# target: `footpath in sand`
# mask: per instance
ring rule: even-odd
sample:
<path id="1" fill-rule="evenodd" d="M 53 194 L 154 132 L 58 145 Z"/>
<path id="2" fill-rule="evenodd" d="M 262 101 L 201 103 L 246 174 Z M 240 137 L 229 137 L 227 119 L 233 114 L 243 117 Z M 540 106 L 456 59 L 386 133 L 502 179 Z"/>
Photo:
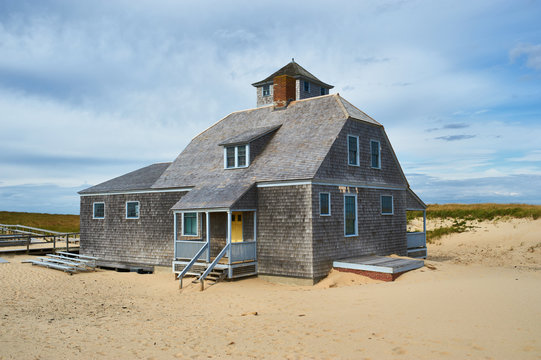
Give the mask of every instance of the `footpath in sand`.
<path id="1" fill-rule="evenodd" d="M 437 260 L 427 260 L 427 267 L 404 274 L 392 283 L 383 283 L 352 274 L 332 272 L 329 277 L 313 287 L 272 284 L 257 278 L 220 283 L 201 292 L 195 284 L 180 291 L 168 268 L 151 275 L 102 271 L 72 275 L 19 262 L 28 256 L 14 256 L 6 258 L 10 263 L 0 265 L 0 359 L 206 359 L 210 358 L 271 359 L 541 359 L 541 248 L 535 246 L 541 242 L 541 221 L 490 224 L 471 232 L 449 236 L 429 247 L 429 253 Z M 509 228 L 513 232 L 508 238 L 504 230 Z"/>

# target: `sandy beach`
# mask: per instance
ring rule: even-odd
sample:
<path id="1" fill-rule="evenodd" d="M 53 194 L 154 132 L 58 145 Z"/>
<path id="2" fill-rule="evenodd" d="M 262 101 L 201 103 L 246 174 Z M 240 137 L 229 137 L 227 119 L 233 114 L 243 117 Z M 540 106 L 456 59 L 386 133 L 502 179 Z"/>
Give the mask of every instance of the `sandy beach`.
<path id="1" fill-rule="evenodd" d="M 0 359 L 206 359 L 210 358 L 271 359 L 541 359 L 541 220 L 502 220 L 495 222 L 478 224 L 469 232 L 447 236 L 430 245 L 426 267 L 404 274 L 392 283 L 379 282 L 358 275 L 333 272 L 316 286 L 298 286 L 270 283 L 258 278 L 219 283 L 200 292 L 195 284 L 180 290 L 169 269 L 158 269 L 152 276 L 102 270 L 70 276 L 62 272 L 21 263 L 27 255 L 2 257 L 10 262 L 0 266 Z"/>

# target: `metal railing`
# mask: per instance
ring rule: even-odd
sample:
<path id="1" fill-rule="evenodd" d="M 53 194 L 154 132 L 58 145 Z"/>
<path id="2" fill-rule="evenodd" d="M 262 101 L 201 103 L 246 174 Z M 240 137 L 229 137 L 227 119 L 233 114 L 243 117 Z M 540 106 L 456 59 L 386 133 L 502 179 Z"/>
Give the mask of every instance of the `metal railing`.
<path id="1" fill-rule="evenodd" d="M 407 248 L 409 249 L 411 248 L 426 247 L 426 236 L 425 232 L 408 232 L 407 235 Z"/>
<path id="2" fill-rule="evenodd" d="M 231 262 L 252 261 L 256 260 L 256 241 L 250 241 L 248 242 L 243 242 L 231 243 Z"/>

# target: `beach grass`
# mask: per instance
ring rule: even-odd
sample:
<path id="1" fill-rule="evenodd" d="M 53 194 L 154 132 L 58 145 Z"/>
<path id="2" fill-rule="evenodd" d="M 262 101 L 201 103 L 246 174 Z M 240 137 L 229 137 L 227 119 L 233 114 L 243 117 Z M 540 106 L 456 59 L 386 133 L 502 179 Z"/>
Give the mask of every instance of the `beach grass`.
<path id="1" fill-rule="evenodd" d="M 39 213 L 17 212 L 0 211 L 0 224 L 19 225 L 23 225 L 61 232 L 79 232 L 80 227 L 79 220 L 79 215 L 55 214 Z"/>
<path id="2" fill-rule="evenodd" d="M 541 217 L 541 205 L 515 204 L 505 204 L 481 203 L 479 204 L 431 204 L 427 206 L 426 215 L 428 220 L 433 219 L 449 219 L 454 222 L 449 226 L 443 226 L 427 231 L 427 242 L 431 243 L 445 235 L 456 233 L 462 233 L 474 227 L 467 225 L 467 221 L 489 221 L 506 218 L 526 218 L 535 220 Z M 422 217 L 422 211 L 412 211 L 407 213 L 407 217 L 408 221 Z"/>

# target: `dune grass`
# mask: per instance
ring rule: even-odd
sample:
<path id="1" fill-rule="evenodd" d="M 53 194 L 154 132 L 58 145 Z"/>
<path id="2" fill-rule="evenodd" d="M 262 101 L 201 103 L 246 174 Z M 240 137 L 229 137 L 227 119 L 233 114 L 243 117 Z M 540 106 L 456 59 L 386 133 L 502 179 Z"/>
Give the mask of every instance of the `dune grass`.
<path id="1" fill-rule="evenodd" d="M 528 218 L 536 220 L 541 217 L 541 205 L 480 203 L 482 204 L 432 204 L 427 206 L 427 219 L 449 219 L 453 220 L 452 226 L 441 227 L 427 231 L 427 242 L 431 243 L 445 235 L 453 233 L 459 233 L 467 231 L 473 226 L 467 226 L 467 221 L 475 220 L 480 221 L 490 221 L 502 218 Z M 422 212 L 418 211 L 407 212 L 408 221 L 417 218 L 422 217 Z"/>
<path id="2" fill-rule="evenodd" d="M 23 225 L 61 232 L 79 232 L 80 225 L 79 222 L 79 215 L 50 214 L 42 213 L 12 212 L 4 211 L 0 211 L 0 224 Z"/>

